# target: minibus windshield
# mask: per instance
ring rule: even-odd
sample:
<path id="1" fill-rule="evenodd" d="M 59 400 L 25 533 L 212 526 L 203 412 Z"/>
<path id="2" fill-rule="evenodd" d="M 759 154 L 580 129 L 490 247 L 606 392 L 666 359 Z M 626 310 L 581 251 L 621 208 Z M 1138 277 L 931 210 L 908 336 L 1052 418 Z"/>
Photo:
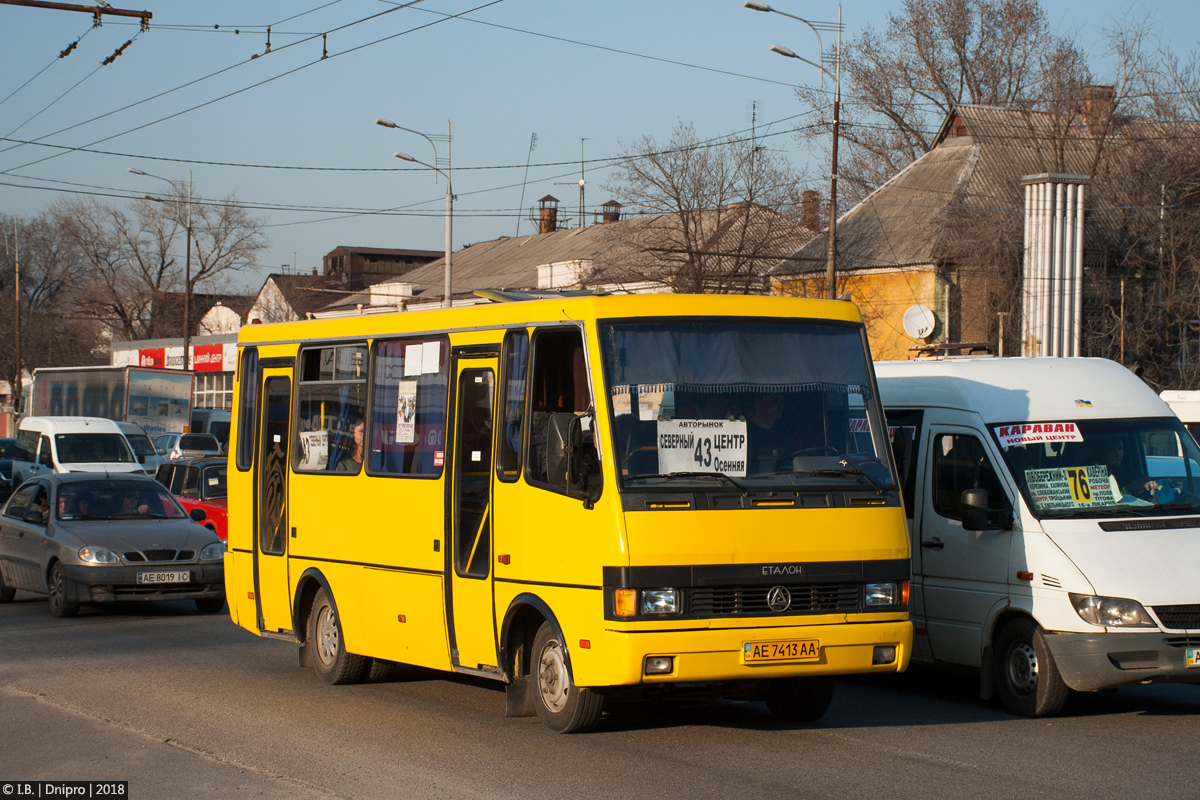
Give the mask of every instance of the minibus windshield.
<path id="1" fill-rule="evenodd" d="M 1143 513 L 1200 513 L 1200 448 L 1175 416 L 1130 419 L 1070 420 L 992 424 L 988 427 L 998 443 L 1009 470 L 1032 511 L 1039 517 L 1097 517 Z"/>
<path id="2" fill-rule="evenodd" d="M 894 488 L 885 429 L 872 388 L 865 343 L 858 327 L 789 320 L 690 319 L 659 321 L 615 322 L 601 326 L 605 374 L 617 472 L 625 488 L 661 488 L 665 486 L 746 491 L 836 484 L 876 489 Z"/>

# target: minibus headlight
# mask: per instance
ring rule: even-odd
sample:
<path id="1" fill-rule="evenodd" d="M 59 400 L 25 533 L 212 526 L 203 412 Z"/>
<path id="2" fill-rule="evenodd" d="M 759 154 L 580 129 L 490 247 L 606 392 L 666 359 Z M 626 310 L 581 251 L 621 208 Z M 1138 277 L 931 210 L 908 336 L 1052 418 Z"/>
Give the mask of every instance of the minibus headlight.
<path id="1" fill-rule="evenodd" d="M 880 606 L 896 606 L 903 605 L 901 598 L 901 588 L 898 582 L 888 582 L 868 583 L 864 585 L 865 606 L 869 607 Z"/>
<path id="2" fill-rule="evenodd" d="M 89 546 L 85 546 L 79 549 L 78 554 L 81 561 L 88 564 L 118 565 L 122 563 L 120 557 L 112 551 L 105 548 Z"/>
<path id="3" fill-rule="evenodd" d="M 1140 603 L 1133 599 L 1082 595 L 1069 592 L 1069 597 L 1079 616 L 1086 622 L 1093 625 L 1108 627 L 1158 627 Z"/>
<path id="4" fill-rule="evenodd" d="M 677 614 L 679 610 L 677 590 L 671 588 L 660 589 L 642 590 L 641 595 L 640 613 L 647 615 Z"/>

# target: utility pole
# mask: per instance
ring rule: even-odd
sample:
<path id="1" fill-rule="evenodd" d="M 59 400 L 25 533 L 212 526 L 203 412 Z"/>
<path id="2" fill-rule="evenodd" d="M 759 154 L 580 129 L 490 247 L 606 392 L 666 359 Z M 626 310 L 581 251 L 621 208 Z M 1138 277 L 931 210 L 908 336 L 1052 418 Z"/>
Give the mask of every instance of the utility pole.
<path id="1" fill-rule="evenodd" d="M 15 349 L 16 368 L 13 389 L 13 399 L 14 411 L 18 409 L 21 403 L 22 395 L 22 359 L 21 344 L 22 340 L 21 325 L 21 300 L 19 264 L 19 239 L 17 222 L 14 217 L 14 285 L 15 301 L 14 305 Z"/>

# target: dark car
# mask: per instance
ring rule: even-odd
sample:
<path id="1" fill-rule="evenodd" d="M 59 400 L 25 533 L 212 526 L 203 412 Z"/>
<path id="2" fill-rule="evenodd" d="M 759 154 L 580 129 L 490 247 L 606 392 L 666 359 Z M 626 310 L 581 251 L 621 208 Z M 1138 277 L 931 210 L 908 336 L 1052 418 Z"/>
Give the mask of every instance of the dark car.
<path id="1" fill-rule="evenodd" d="M 81 603 L 191 599 L 202 613 L 218 612 L 224 605 L 224 543 L 210 530 L 194 523 L 203 513 L 188 514 L 165 488 L 148 476 L 124 474 L 60 473 L 33 478 L 20 485 L 0 512 L 0 602 L 10 602 L 18 589 L 49 595 L 51 613 L 58 617 L 75 616 Z"/>
<path id="2" fill-rule="evenodd" d="M 227 540 L 227 486 L 226 481 L 227 459 L 223 457 L 204 457 L 200 458 L 182 458 L 164 463 L 157 471 L 155 479 L 170 491 L 188 512 L 197 507 L 205 511 L 205 517 L 200 523 L 210 528 L 223 540 Z"/>
<path id="3" fill-rule="evenodd" d="M 14 477 L 13 468 L 13 459 L 28 461 L 33 461 L 32 457 L 28 452 L 27 448 L 15 438 L 0 438 L 0 502 L 7 499 L 12 493 Z"/>

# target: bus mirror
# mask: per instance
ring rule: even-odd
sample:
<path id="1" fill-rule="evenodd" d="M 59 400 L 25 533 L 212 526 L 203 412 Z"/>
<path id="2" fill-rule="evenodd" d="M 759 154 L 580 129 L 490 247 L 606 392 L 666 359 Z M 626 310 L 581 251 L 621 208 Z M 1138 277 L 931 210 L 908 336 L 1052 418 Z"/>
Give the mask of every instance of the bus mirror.
<path id="1" fill-rule="evenodd" d="M 1011 530 L 1012 526 L 1012 511 L 1006 508 L 996 509 L 988 509 L 989 495 L 986 489 L 976 488 L 963 491 L 961 499 L 962 503 L 961 508 L 963 529 L 968 531 Z M 992 513 L 1000 517 L 999 523 L 992 523 L 989 518 Z"/>
<path id="2" fill-rule="evenodd" d="M 569 490 L 578 479 L 582 447 L 582 429 L 579 417 L 571 413 L 555 413 L 549 417 L 547 433 L 547 476 L 550 483 L 554 486 Z"/>

